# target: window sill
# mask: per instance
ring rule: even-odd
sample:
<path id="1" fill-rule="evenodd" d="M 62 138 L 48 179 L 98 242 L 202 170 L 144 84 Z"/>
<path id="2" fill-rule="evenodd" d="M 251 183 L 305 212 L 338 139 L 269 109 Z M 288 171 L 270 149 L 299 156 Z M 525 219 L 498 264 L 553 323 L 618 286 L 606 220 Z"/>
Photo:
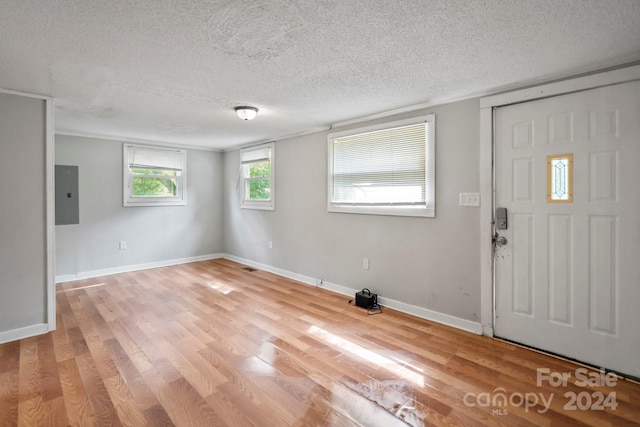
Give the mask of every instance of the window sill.
<path id="1" fill-rule="evenodd" d="M 271 201 L 269 202 L 243 202 L 241 206 L 242 209 L 261 210 L 267 210 L 274 211 L 275 209 L 274 205 Z"/>
<path id="2" fill-rule="evenodd" d="M 338 206 L 329 204 L 328 208 L 328 212 L 333 213 L 363 214 L 372 215 L 395 216 L 422 217 L 435 217 L 435 209 L 431 207 L 412 207 L 406 206 L 398 207 L 376 206 Z"/>
<path id="3" fill-rule="evenodd" d="M 186 200 L 181 199 L 179 200 L 159 200 L 155 201 L 151 200 L 125 200 L 123 204 L 124 207 L 139 207 L 162 206 L 186 206 Z"/>

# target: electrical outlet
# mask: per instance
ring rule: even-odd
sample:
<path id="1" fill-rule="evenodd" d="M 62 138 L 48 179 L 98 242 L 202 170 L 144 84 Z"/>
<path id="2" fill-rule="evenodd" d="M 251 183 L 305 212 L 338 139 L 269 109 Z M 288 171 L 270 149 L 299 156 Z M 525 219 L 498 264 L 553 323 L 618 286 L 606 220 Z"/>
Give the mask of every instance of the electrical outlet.
<path id="1" fill-rule="evenodd" d="M 126 250 L 127 248 L 127 242 L 125 241 L 120 241 L 119 244 L 119 249 L 122 250 Z"/>
<path id="2" fill-rule="evenodd" d="M 268 245 L 269 249 L 273 249 L 273 242 L 270 240 L 268 243 Z"/>
<path id="3" fill-rule="evenodd" d="M 369 270 L 370 264 L 370 260 L 367 258 L 363 258 L 362 264 L 362 268 L 366 270 Z"/>
<path id="4" fill-rule="evenodd" d="M 460 193 L 459 198 L 459 205 L 462 206 L 467 206 L 476 207 L 480 206 L 480 194 L 478 193 Z"/>

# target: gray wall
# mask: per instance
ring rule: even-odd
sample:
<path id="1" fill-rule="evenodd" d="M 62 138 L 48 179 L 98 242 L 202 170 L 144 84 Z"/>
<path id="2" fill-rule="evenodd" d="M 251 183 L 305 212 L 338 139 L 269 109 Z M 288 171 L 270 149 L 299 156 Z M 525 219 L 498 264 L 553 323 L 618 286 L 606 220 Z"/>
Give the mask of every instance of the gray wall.
<path id="1" fill-rule="evenodd" d="M 80 225 L 56 226 L 57 275 L 61 276 L 216 253 L 225 253 L 351 288 L 368 287 L 387 298 L 473 321 L 480 321 L 480 259 L 479 246 L 480 212 L 478 208 L 459 206 L 459 192 L 479 192 L 479 110 L 478 99 L 428 109 L 436 115 L 436 219 L 328 213 L 326 208 L 327 174 L 327 132 L 279 141 L 276 145 L 276 211 L 241 210 L 238 188 L 239 150 L 222 153 L 188 150 L 188 203 L 186 207 L 122 207 L 122 143 L 112 141 L 57 135 L 56 140 L 56 164 L 78 165 L 80 177 Z M 370 270 L 361 269 L 364 256 L 371 260 Z M 128 241 L 128 250 L 121 251 L 118 247 L 119 240 Z M 413 116 L 419 112 L 386 119 L 390 120 Z"/>
<path id="2" fill-rule="evenodd" d="M 276 145 L 276 211 L 241 210 L 238 188 L 239 151 L 226 152 L 224 158 L 224 248 L 226 253 L 303 275 L 318 278 L 343 286 L 356 289 L 367 287 L 384 297 L 473 321 L 480 321 L 480 254 L 479 250 L 480 208 L 459 206 L 459 192 L 479 192 L 479 101 L 475 99 L 432 108 L 425 112 L 436 113 L 436 218 L 418 218 L 328 213 L 326 204 L 327 184 L 327 132 L 279 141 Z M 362 270 L 363 257 L 370 258 L 370 270 Z M 384 120 L 390 120 L 414 116 L 419 113 L 412 113 Z M 269 240 L 273 241 L 273 250 L 268 247 Z"/>
<path id="3" fill-rule="evenodd" d="M 55 163 L 62 165 L 75 165 L 79 167 L 80 225 L 56 225 L 56 276 L 62 276 L 101 270 L 219 253 L 223 251 L 222 214 L 222 153 L 200 150 L 188 150 L 187 165 L 187 206 L 146 207 L 123 207 L 122 196 L 122 142 L 60 135 L 55 136 Z M 119 250 L 119 241 L 127 241 L 128 250 Z"/>
<path id="4" fill-rule="evenodd" d="M 46 204 L 46 121 L 45 100 L 0 93 L 0 180 L 0 257 L 0 333 L 47 322 L 47 273 Z"/>

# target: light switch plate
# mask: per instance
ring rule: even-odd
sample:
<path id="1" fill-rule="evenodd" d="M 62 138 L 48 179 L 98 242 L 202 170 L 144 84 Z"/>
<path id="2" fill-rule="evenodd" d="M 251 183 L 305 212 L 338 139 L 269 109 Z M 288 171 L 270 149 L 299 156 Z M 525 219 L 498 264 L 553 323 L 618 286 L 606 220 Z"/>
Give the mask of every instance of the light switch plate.
<path id="1" fill-rule="evenodd" d="M 467 206 L 476 207 L 480 206 L 480 194 L 478 193 L 460 193 L 459 200 L 459 205 L 462 206 Z"/>

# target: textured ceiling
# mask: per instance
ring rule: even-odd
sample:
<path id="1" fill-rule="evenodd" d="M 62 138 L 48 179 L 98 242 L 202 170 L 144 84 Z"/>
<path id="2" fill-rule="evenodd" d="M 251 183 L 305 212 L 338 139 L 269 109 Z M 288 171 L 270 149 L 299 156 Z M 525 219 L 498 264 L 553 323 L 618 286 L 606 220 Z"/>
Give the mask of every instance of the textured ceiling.
<path id="1" fill-rule="evenodd" d="M 628 62 L 640 59 L 640 0 L 389 0 L 385 1 L 293 0 L 256 1 L 252 0 L 3 0 L 0 4 L 0 84 L 2 88 L 55 96 L 57 132 L 175 143 L 219 149 L 325 128 L 333 123 L 387 111 L 470 96 Z M 244 104 L 260 108 L 259 118 L 247 123 L 236 118 L 232 107 Z"/>

